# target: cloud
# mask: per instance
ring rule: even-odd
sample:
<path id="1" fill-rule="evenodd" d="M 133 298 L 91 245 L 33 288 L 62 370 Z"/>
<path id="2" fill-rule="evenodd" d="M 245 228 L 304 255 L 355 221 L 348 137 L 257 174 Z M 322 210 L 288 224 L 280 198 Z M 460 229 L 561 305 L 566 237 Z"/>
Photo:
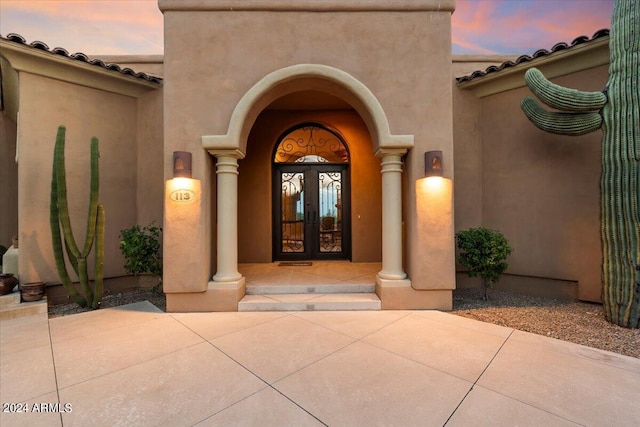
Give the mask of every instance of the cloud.
<path id="1" fill-rule="evenodd" d="M 498 52 L 483 45 L 485 38 L 480 35 L 487 33 L 489 28 L 487 25 L 494 14 L 496 9 L 496 2 L 490 1 L 481 2 L 475 1 L 468 1 L 464 2 L 458 1 L 456 10 L 452 17 L 452 43 L 455 47 L 459 47 L 466 53 L 470 53 L 489 54 Z"/>
<path id="2" fill-rule="evenodd" d="M 27 0 L 3 0 L 3 10 L 9 13 L 16 12 L 42 14 L 55 19 L 67 19 L 73 17 L 88 22 L 92 22 L 117 24 L 121 23 L 152 27 L 157 25 L 157 19 L 163 17 L 157 6 L 157 0 Z"/>
<path id="3" fill-rule="evenodd" d="M 40 40 L 52 47 L 60 46 L 71 52 L 81 52 L 89 54 L 161 54 L 163 50 L 163 17 L 155 0 L 0 0 L 0 30 L 3 35 L 13 32 L 20 34 L 29 41 Z M 609 27 L 613 0 L 457 0 L 452 20 L 452 40 L 454 53 L 496 54 L 529 54 L 540 48 L 549 49 L 558 42 L 569 42 L 579 35 L 591 35 L 600 29 Z"/>
<path id="4" fill-rule="evenodd" d="M 549 49 L 558 42 L 570 42 L 577 37 L 583 35 L 592 36 L 597 30 L 610 27 L 610 18 L 613 7 L 613 0 L 575 0 L 569 1 L 547 0 L 458 0 L 456 10 L 452 18 L 452 39 L 454 46 L 454 53 L 485 53 L 489 52 L 521 54 L 530 53 L 542 48 Z"/>
<path id="5" fill-rule="evenodd" d="M 157 6 L 157 0 L 113 1 L 94 0 L 38 1 L 27 1 L 4 0 L 0 4 L 0 25 L 3 35 L 12 32 L 18 33 L 30 41 L 41 40 L 51 47 L 61 46 L 71 52 L 79 51 L 89 54 L 161 54 L 163 50 L 163 17 Z"/>

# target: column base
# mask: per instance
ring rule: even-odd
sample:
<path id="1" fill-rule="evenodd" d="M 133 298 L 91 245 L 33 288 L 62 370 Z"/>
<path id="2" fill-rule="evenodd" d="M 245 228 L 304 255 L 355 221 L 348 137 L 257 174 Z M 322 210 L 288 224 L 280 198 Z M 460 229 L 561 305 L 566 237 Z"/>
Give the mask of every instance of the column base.
<path id="1" fill-rule="evenodd" d="M 246 293 L 245 278 L 241 276 L 240 280 L 234 281 L 221 282 L 209 281 L 206 292 L 188 293 L 170 293 L 166 294 L 167 306 L 167 312 L 231 312 L 238 311 L 238 302 L 243 298 Z"/>
<path id="2" fill-rule="evenodd" d="M 238 272 L 231 274 L 215 274 L 212 279 L 212 282 L 219 283 L 234 283 L 240 281 L 244 277 Z"/>
<path id="3" fill-rule="evenodd" d="M 383 310 L 405 310 L 422 309 L 427 310 L 431 309 L 448 311 L 452 309 L 452 290 L 417 290 L 412 287 L 410 279 L 394 280 L 385 279 L 378 276 L 376 278 L 376 293 L 381 301 L 381 306 Z"/>
<path id="4" fill-rule="evenodd" d="M 383 270 L 379 272 L 378 271 L 377 277 L 383 280 L 392 281 L 401 281 L 406 279 L 407 278 L 407 274 L 401 271 L 396 273 L 391 272 L 387 272 Z"/>

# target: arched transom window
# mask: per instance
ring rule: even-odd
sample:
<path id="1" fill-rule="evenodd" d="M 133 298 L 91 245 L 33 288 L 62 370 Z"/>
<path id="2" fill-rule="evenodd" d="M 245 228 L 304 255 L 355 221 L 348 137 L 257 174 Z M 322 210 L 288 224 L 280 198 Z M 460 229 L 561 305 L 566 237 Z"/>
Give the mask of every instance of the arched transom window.
<path id="1" fill-rule="evenodd" d="M 305 123 L 288 130 L 282 135 L 276 148 L 274 156 L 274 163 L 349 163 L 349 153 L 346 144 L 342 138 L 337 132 L 317 123 Z"/>

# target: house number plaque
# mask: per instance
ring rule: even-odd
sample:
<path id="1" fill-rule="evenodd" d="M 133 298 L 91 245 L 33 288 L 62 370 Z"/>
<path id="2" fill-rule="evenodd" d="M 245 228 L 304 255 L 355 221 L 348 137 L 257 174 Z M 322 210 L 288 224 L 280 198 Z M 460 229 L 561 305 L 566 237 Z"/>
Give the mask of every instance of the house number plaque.
<path id="1" fill-rule="evenodd" d="M 195 200 L 196 196 L 194 192 L 190 190 L 186 189 L 179 189 L 170 193 L 170 199 L 175 202 L 182 203 L 187 203 Z"/>

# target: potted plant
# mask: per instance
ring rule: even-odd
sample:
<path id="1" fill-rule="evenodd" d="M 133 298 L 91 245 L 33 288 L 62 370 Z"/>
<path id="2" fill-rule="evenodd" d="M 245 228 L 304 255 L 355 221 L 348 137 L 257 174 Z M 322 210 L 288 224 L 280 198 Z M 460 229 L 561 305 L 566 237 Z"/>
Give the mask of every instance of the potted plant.
<path id="1" fill-rule="evenodd" d="M 14 289 L 18 283 L 18 279 L 14 277 L 13 273 L 7 273 L 5 274 L 0 274 L 0 296 L 12 293 Z"/>
<path id="2" fill-rule="evenodd" d="M 507 269 L 508 265 L 506 259 L 513 249 L 508 245 L 508 241 L 503 234 L 496 230 L 481 227 L 479 228 L 472 228 L 456 233 L 456 239 L 457 245 L 460 250 L 458 261 L 463 267 L 467 268 L 467 274 L 471 277 L 479 277 L 483 280 L 484 290 L 483 300 L 488 300 L 487 290 L 495 283 L 499 280 L 501 274 Z"/>
<path id="3" fill-rule="evenodd" d="M 142 274 L 149 274 L 153 277 L 158 277 L 158 283 L 154 288 L 155 291 L 161 291 L 162 281 L 162 261 L 160 237 L 162 229 L 152 221 L 149 225 L 142 227 L 138 225 L 120 231 L 120 250 L 126 260 L 124 267 L 127 272 L 136 276 Z"/>
<path id="4" fill-rule="evenodd" d="M 44 298 L 45 294 L 45 282 L 30 282 L 28 283 L 23 283 L 19 285 L 21 297 L 22 302 L 31 302 L 38 301 Z"/>

